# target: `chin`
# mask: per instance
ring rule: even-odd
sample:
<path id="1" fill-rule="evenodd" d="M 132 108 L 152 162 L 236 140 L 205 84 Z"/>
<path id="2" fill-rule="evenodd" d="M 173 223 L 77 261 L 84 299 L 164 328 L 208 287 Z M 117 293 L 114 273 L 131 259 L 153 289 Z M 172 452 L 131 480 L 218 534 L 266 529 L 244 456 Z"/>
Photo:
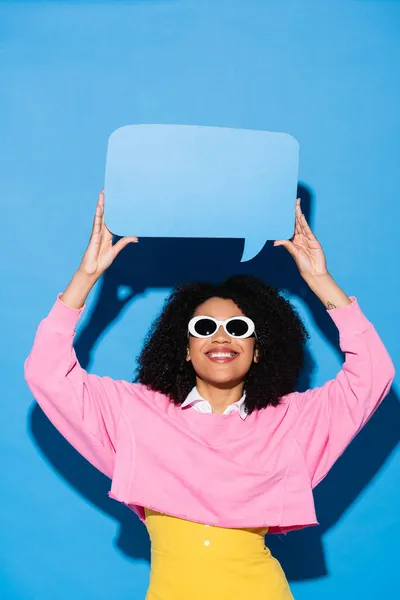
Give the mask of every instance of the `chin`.
<path id="1" fill-rule="evenodd" d="M 201 379 L 212 385 L 218 385 L 225 384 L 228 386 L 230 383 L 232 386 L 236 385 L 244 380 L 246 374 L 240 375 L 242 374 L 214 373 L 208 373 L 203 375 L 200 375 Z"/>

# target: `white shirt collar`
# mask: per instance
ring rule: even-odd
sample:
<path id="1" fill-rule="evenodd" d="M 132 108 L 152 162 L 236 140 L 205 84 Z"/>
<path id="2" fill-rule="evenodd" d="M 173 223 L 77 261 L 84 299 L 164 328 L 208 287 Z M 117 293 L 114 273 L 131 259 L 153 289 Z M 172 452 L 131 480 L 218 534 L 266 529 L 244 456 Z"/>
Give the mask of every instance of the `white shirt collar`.
<path id="1" fill-rule="evenodd" d="M 190 405 L 199 412 L 206 413 L 211 413 L 212 409 L 211 404 L 200 395 L 198 391 L 196 385 L 188 395 L 184 402 L 180 405 L 182 409 Z M 243 420 L 247 417 L 247 413 L 244 402 L 245 402 L 245 391 L 241 398 L 237 401 L 229 405 L 225 410 L 223 414 L 230 414 L 231 412 L 238 411 L 240 415 Z"/>

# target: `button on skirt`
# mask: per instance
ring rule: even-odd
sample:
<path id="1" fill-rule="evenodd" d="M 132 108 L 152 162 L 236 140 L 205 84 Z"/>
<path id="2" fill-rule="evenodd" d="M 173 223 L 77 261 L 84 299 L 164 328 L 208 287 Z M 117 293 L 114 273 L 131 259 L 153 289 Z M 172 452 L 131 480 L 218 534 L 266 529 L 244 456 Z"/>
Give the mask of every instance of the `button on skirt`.
<path id="1" fill-rule="evenodd" d="M 163 514 L 146 508 L 146 524 L 151 542 L 151 562 L 150 581 L 146 600 L 294 600 L 285 575 L 278 560 L 273 557 L 263 541 L 267 528 L 232 529 L 210 526 Z"/>

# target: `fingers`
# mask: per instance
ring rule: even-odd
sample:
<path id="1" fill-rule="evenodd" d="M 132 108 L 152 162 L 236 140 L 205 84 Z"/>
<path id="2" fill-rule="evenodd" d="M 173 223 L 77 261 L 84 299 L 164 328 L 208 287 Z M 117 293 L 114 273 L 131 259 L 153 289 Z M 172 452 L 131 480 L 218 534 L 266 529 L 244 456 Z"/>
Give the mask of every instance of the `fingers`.
<path id="1" fill-rule="evenodd" d="M 301 212 L 300 204 L 300 200 L 299 197 L 296 201 L 295 214 L 295 234 L 300 234 L 301 232 L 301 227 L 300 223 L 299 216 Z"/>
<path id="2" fill-rule="evenodd" d="M 299 232 L 303 234 L 306 237 L 311 240 L 315 240 L 316 238 L 308 224 L 306 219 L 302 211 L 300 204 L 300 197 L 296 201 L 296 220 L 298 224 Z"/>
<path id="3" fill-rule="evenodd" d="M 114 257 L 116 257 L 121 251 L 124 248 L 129 244 L 132 243 L 138 243 L 138 240 L 139 241 L 137 237 L 128 237 L 128 236 L 120 239 L 113 247 Z"/>
<path id="4" fill-rule="evenodd" d="M 100 241 L 104 215 L 104 192 L 102 191 L 99 195 L 94 218 L 91 237 L 96 243 Z"/>
<path id="5" fill-rule="evenodd" d="M 294 243 L 289 240 L 276 240 L 273 245 L 274 247 L 281 246 L 285 247 L 288 251 L 294 258 L 296 250 Z"/>
<path id="6" fill-rule="evenodd" d="M 305 234 L 304 230 L 303 219 L 302 220 L 303 215 L 300 203 L 300 199 L 299 197 L 296 201 L 296 217 L 298 232 L 300 234 Z"/>

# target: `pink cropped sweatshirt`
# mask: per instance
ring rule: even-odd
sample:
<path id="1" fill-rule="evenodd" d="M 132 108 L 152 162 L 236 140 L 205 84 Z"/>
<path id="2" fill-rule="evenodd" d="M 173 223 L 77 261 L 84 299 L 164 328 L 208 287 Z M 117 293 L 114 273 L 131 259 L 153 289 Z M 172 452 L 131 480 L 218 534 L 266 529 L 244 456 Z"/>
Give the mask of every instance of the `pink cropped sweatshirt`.
<path id="1" fill-rule="evenodd" d="M 394 377 L 394 365 L 374 327 L 361 311 L 356 297 L 351 296 L 351 305 L 326 311 L 339 329 L 340 345 L 346 360 L 337 376 L 320 387 L 283 396 L 280 406 L 256 410 L 243 421 L 237 410 L 230 414 L 202 413 L 173 404 L 167 396 L 139 384 L 88 373 L 79 365 L 73 346 L 76 325 L 84 309 L 72 309 L 63 304 L 59 295 L 49 314 L 39 325 L 31 351 L 25 363 L 25 378 L 35 398 L 52 423 L 80 454 L 112 480 L 109 496 L 127 505 L 145 522 L 144 507 L 199 523 L 232 528 L 268 526 L 270 533 L 281 533 L 317 524 L 312 490 L 320 482 L 388 393 Z"/>

